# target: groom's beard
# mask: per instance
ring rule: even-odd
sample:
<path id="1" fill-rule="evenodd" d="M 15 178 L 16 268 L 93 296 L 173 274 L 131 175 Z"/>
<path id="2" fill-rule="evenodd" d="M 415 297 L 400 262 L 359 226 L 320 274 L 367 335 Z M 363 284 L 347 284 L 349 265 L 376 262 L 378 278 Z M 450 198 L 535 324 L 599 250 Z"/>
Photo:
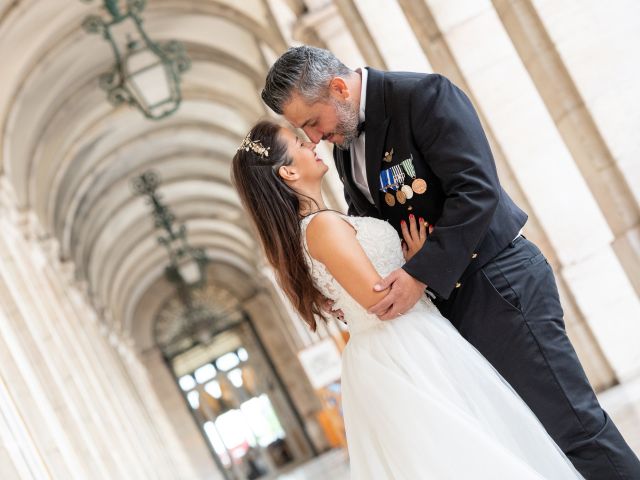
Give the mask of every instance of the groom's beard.
<path id="1" fill-rule="evenodd" d="M 332 99 L 332 102 L 335 107 L 338 120 L 334 133 L 343 136 L 343 142 L 334 144 L 342 150 L 348 150 L 357 136 L 357 131 L 359 120 L 359 111 L 355 109 L 352 103 L 348 102 L 342 102 Z"/>

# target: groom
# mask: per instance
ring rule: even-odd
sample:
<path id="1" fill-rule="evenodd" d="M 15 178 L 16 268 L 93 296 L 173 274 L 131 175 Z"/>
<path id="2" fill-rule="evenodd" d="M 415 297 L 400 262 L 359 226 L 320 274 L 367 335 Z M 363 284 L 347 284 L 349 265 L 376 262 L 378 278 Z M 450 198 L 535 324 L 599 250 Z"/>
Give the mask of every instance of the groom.
<path id="1" fill-rule="evenodd" d="M 303 45 L 286 51 L 270 69 L 261 97 L 270 108 L 306 133 L 315 144 L 324 139 L 335 144 L 334 159 L 342 182 L 350 215 L 373 216 L 387 220 L 399 231 L 410 215 L 423 218 L 435 228 L 419 253 L 381 282 L 380 289 L 391 288 L 387 296 L 370 310 L 386 321 L 409 310 L 427 290 L 443 314 L 496 368 L 528 404 L 557 443 L 587 480 L 640 479 L 640 463 L 597 400 L 565 331 L 562 311 L 552 270 L 539 249 L 519 233 L 528 218 L 500 186 L 492 154 L 477 115 L 465 94 L 442 76 L 433 74 L 384 72 L 369 68 L 350 70 L 328 51 Z"/>

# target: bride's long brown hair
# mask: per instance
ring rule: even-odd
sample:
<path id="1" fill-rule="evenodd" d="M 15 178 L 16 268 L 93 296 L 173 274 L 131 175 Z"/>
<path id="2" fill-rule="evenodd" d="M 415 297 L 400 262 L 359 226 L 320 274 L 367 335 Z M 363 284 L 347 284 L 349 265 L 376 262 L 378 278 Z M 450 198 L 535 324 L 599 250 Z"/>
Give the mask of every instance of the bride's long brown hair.
<path id="1" fill-rule="evenodd" d="M 268 156 L 262 155 L 252 149 L 239 149 L 232 160 L 232 181 L 239 194 L 241 201 L 257 230 L 268 260 L 276 272 L 277 281 L 293 305 L 312 330 L 316 330 L 316 316 L 325 319 L 320 307 L 324 298 L 314 285 L 304 255 L 300 222 L 300 195 L 285 183 L 278 173 L 279 166 L 292 164 L 292 159 L 288 153 L 285 141 L 279 134 L 282 127 L 276 123 L 267 120 L 257 123 L 250 131 L 248 137 L 254 142 L 260 142 L 261 147 L 268 148 Z"/>

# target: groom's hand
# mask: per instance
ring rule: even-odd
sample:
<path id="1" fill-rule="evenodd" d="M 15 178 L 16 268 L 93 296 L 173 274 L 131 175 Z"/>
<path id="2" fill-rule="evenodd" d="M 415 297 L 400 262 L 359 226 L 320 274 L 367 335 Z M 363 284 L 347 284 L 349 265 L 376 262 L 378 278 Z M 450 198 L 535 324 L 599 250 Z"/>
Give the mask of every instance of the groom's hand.
<path id="1" fill-rule="evenodd" d="M 409 310 L 414 306 L 424 293 L 426 285 L 413 277 L 401 268 L 390 273 L 386 278 L 374 286 L 374 291 L 382 291 L 390 287 L 389 293 L 379 302 L 368 310 L 369 313 L 377 315 L 382 320 L 390 320 L 395 318 Z"/>

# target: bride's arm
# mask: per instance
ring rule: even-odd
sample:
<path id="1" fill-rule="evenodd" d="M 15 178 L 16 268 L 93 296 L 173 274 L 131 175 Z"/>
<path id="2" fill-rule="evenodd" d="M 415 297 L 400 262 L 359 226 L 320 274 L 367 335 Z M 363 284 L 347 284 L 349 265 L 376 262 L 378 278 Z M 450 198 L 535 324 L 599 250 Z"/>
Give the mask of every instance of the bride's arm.
<path id="1" fill-rule="evenodd" d="M 309 223 L 306 232 L 307 245 L 311 256 L 315 259 L 324 264 L 330 273 L 353 298 L 362 306 L 367 309 L 380 301 L 386 295 L 387 291 L 375 292 L 373 287 L 381 278 L 367 256 L 356 238 L 356 232 L 352 226 L 337 214 L 329 211 L 317 213 Z"/>

